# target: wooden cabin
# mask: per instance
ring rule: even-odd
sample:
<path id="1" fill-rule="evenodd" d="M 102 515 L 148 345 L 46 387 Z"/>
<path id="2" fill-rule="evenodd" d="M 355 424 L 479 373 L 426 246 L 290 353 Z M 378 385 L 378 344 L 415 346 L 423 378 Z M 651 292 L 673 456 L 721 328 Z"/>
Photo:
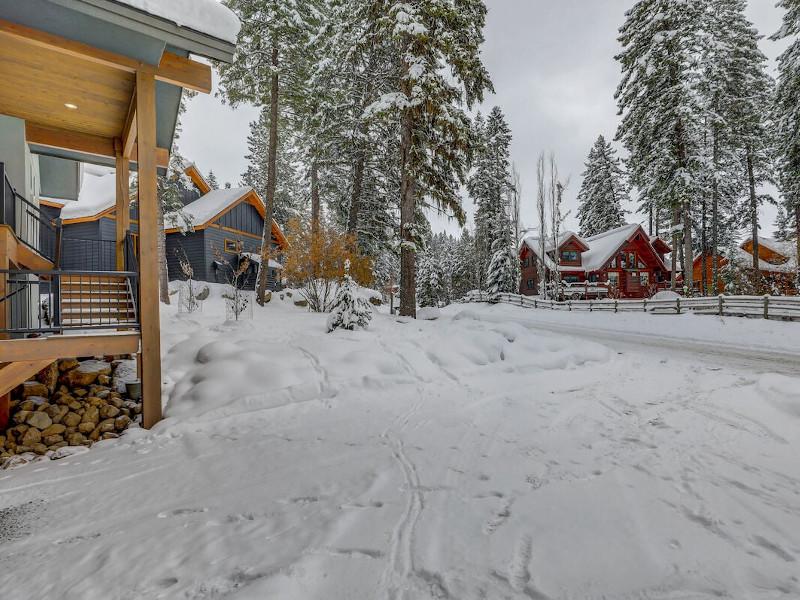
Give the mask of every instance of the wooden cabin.
<path id="1" fill-rule="evenodd" d="M 769 238 L 759 237 L 758 270 L 763 288 L 760 292 L 768 291 L 773 294 L 790 295 L 797 295 L 796 279 L 797 275 L 797 260 L 795 254 L 795 245 L 791 242 L 780 242 Z M 718 255 L 720 270 L 715 287 L 712 283 L 712 256 L 709 251 L 706 260 L 706 279 L 709 292 L 717 294 L 727 291 L 727 281 L 731 278 L 725 275 L 728 271 L 729 257 L 724 254 Z M 746 278 L 752 278 L 753 270 L 753 240 L 750 236 L 735 251 L 734 262 L 737 273 Z M 693 290 L 700 294 L 702 285 L 702 253 L 693 259 Z"/>
<path id="2" fill-rule="evenodd" d="M 520 294 L 532 296 L 539 294 L 538 263 L 544 261 L 546 273 L 552 273 L 557 267 L 568 296 L 583 297 L 590 288 L 607 290 L 608 295 L 621 298 L 636 298 L 649 297 L 659 290 L 666 288 L 670 273 L 664 262 L 664 255 L 671 250 L 663 241 L 657 238 L 651 241 L 640 225 L 627 225 L 587 238 L 582 238 L 576 234 L 568 231 L 559 236 L 557 248 L 551 241 L 546 242 L 544 256 L 540 256 L 540 239 L 536 236 L 526 236 L 519 247 L 522 273 Z"/>
<path id="3" fill-rule="evenodd" d="M 60 357 L 137 353 L 142 381 L 143 427 L 152 427 L 162 415 L 157 253 L 157 177 L 168 165 L 183 87 L 207 94 L 211 91 L 211 68 L 190 58 L 190 54 L 228 62 L 232 61 L 239 22 L 231 11 L 214 0 L 198 0 L 204 10 L 182 15 L 179 4 L 164 2 L 146 5 L 128 0 L 29 0 L 0 3 L 0 236 L 0 428 L 8 418 L 8 392 Z M 79 188 L 79 163 L 102 165 L 115 169 L 115 224 L 114 237 L 115 269 L 111 273 L 61 268 L 61 229 L 38 202 L 41 195 L 75 199 Z M 138 258 L 133 251 L 129 219 L 129 170 L 138 170 Z M 42 289 L 47 289 L 48 313 L 40 310 Z M 213 23 L 201 20 L 214 14 Z"/>

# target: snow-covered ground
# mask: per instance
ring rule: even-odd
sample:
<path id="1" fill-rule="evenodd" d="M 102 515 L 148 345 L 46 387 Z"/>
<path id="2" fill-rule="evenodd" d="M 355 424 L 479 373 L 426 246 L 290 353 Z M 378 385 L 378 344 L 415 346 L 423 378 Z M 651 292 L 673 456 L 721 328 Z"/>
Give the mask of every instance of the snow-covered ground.
<path id="1" fill-rule="evenodd" d="M 251 321 L 226 324 L 216 289 L 200 313 L 179 316 L 172 307 L 162 311 L 166 420 L 151 431 L 134 430 L 79 455 L 0 472 L 0 595 L 4 600 L 205 598 L 326 600 L 690 598 L 800 598 L 800 324 L 712 317 L 558 313 L 501 306 L 459 305 L 444 309 L 436 321 L 409 321 L 376 314 L 368 331 L 324 333 L 326 319 L 276 298 Z M 779 352 L 780 374 L 741 356 L 743 347 Z M 701 351 L 686 338 L 703 340 Z"/>

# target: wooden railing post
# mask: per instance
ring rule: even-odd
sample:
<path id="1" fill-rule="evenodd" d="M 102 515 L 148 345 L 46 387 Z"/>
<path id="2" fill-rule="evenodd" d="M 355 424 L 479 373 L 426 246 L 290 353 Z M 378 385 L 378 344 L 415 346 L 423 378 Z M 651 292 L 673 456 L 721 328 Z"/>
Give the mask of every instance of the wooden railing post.
<path id="1" fill-rule="evenodd" d="M 718 315 L 721 316 L 723 315 L 724 300 L 724 296 L 721 294 L 719 294 L 718 299 L 719 306 L 718 311 Z"/>
<path id="2" fill-rule="evenodd" d="M 763 315 L 764 319 L 768 319 L 768 312 L 770 297 L 769 295 L 765 295 L 763 301 Z"/>
<path id="3" fill-rule="evenodd" d="M 677 298 L 676 299 L 676 314 L 681 314 L 681 298 L 679 297 Z"/>
<path id="4" fill-rule="evenodd" d="M 618 311 L 618 300 L 616 299 L 614 299 L 614 312 L 617 313 Z"/>

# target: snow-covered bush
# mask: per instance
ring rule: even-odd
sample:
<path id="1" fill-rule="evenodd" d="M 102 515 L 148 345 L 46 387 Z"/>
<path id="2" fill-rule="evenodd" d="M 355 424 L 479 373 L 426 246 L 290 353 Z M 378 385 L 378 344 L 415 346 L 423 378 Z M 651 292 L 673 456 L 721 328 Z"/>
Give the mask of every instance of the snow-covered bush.
<path id="1" fill-rule="evenodd" d="M 347 259 L 344 266 L 345 272 L 343 280 L 338 289 L 334 303 L 334 308 L 327 321 L 327 331 L 330 332 L 337 328 L 352 330 L 358 327 L 366 327 L 372 317 L 372 311 L 368 301 L 359 293 L 358 287 L 349 274 L 350 263 Z"/>

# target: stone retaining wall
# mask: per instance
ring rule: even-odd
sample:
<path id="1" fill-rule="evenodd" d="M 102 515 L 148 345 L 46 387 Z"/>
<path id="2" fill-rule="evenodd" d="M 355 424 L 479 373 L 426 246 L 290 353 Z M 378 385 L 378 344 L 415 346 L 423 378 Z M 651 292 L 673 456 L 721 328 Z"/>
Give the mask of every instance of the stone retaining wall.
<path id="1" fill-rule="evenodd" d="M 55 362 L 37 374 L 35 379 L 24 383 L 12 392 L 9 427 L 4 431 L 0 430 L 0 468 L 6 468 L 30 461 L 38 456 L 58 458 L 69 453 L 60 449 L 69 446 L 90 446 L 97 440 L 115 438 L 133 423 L 140 421 L 141 403 L 126 397 L 123 379 L 130 378 L 132 361 L 127 357 L 100 357 L 92 360 L 63 359 Z"/>

